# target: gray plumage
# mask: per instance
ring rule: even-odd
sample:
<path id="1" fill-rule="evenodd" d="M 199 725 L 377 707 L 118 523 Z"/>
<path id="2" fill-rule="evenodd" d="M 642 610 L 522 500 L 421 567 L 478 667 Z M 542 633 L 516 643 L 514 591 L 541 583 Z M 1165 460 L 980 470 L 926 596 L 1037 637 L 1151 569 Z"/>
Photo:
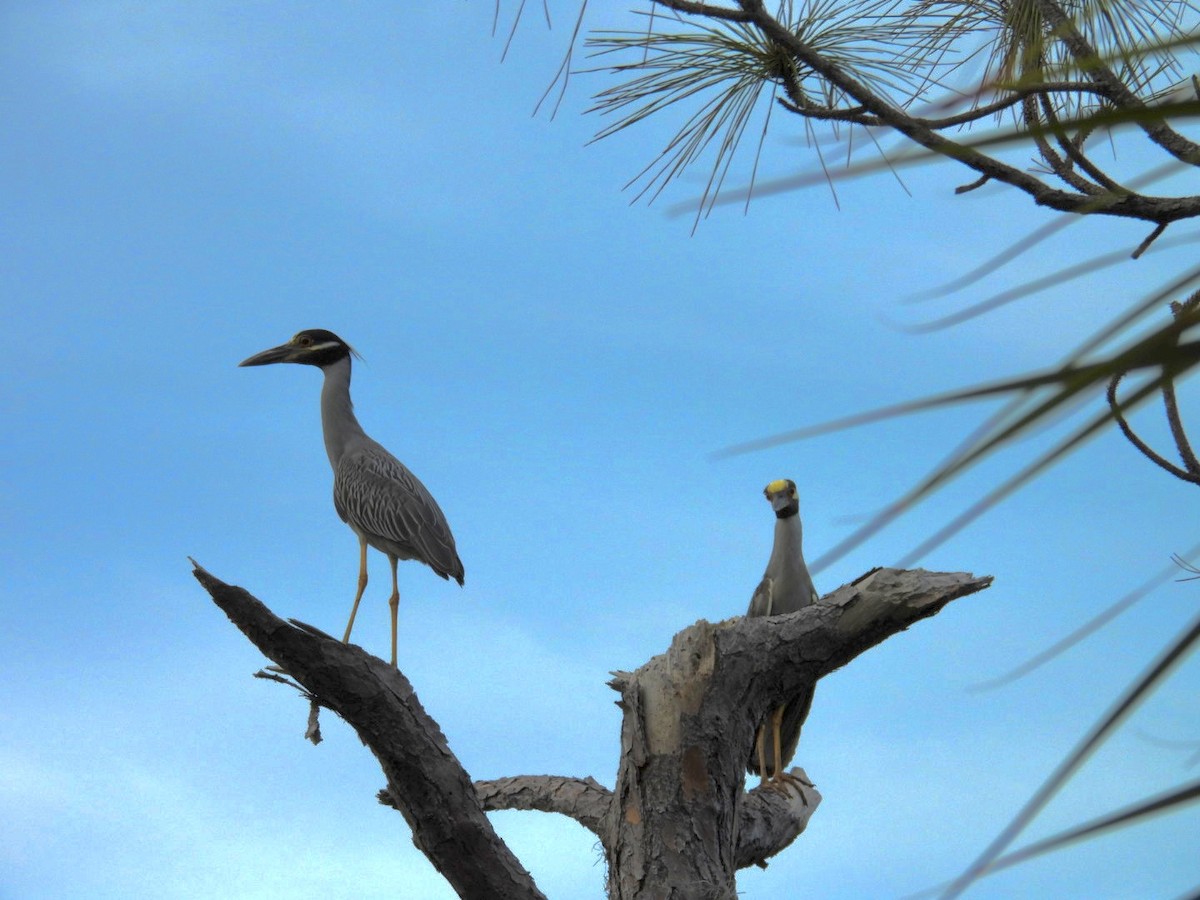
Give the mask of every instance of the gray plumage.
<path id="1" fill-rule="evenodd" d="M 405 465 L 363 431 L 354 413 L 350 396 L 351 360 L 348 344 L 344 355 L 321 366 L 324 376 L 321 398 L 322 429 L 327 453 L 334 476 L 334 504 L 339 516 L 372 547 L 396 559 L 416 559 L 430 566 L 439 576 L 463 583 L 464 571 L 446 518 L 430 493 Z"/>
<path id="2" fill-rule="evenodd" d="M 441 509 L 425 487 L 403 464 L 367 436 L 364 443 L 346 451 L 334 468 L 334 503 L 338 515 L 371 546 L 384 553 L 402 559 L 415 559 L 425 563 L 443 578 L 453 578 L 462 585 L 464 578 L 464 568 L 457 554 L 454 540 Z"/>
<path id="3" fill-rule="evenodd" d="M 422 561 L 443 578 L 452 578 L 462 585 L 465 576 L 447 520 L 431 494 L 408 468 L 363 431 L 354 413 L 350 393 L 352 348 L 330 331 L 315 329 L 299 332 L 286 344 L 261 352 L 240 363 L 243 367 L 278 363 L 303 363 L 321 368 L 324 378 L 321 396 L 322 429 L 328 458 L 334 474 L 333 499 L 337 513 L 360 539 L 360 581 L 344 639 L 348 641 L 366 581 L 366 545 L 387 555 L 392 573 L 392 663 L 396 662 L 397 559 Z"/>
<path id="4" fill-rule="evenodd" d="M 783 479 L 771 483 L 763 490 L 776 515 L 773 548 L 762 580 L 753 594 L 747 613 L 748 617 L 781 615 L 795 612 L 818 601 L 818 596 L 803 556 L 802 545 L 802 530 L 796 486 L 791 480 Z M 778 710 L 768 713 L 759 727 L 755 745 L 751 749 L 747 764 L 748 771 L 766 778 L 772 773 L 780 773 L 795 754 L 803 724 L 809 713 L 813 698 L 813 690 L 809 688 L 791 699 L 783 705 L 779 733 L 781 747 L 779 764 L 775 763 L 772 719 Z M 759 740 L 764 748 L 765 772 L 759 769 Z"/>

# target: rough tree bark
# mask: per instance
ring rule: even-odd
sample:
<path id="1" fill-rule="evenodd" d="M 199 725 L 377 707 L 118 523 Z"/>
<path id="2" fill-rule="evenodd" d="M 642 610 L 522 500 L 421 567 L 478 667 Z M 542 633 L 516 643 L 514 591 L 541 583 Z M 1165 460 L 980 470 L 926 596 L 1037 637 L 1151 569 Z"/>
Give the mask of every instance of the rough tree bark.
<path id="1" fill-rule="evenodd" d="M 821 798 L 800 768 L 788 790 L 744 789 L 745 765 L 758 723 L 769 710 L 888 637 L 941 610 L 948 602 L 989 587 L 992 578 L 966 574 L 877 569 L 826 596 L 820 603 L 788 616 L 695 623 L 675 636 L 669 649 L 633 672 L 613 673 L 623 712 L 620 767 L 614 791 L 589 778 L 524 776 L 472 783 L 403 674 L 354 645 L 347 645 L 303 623 L 282 620 L 243 589 L 225 584 L 197 565 L 194 574 L 235 626 L 318 702 L 346 720 L 375 754 L 388 782 L 379 799 L 400 811 L 412 829 L 414 842 L 464 899 L 542 897 L 532 879 L 490 826 L 485 809 L 529 809 L 567 814 L 599 837 L 607 855 L 609 897 L 628 898 L 734 898 L 736 871 L 766 861 L 789 845 L 806 827 Z"/>

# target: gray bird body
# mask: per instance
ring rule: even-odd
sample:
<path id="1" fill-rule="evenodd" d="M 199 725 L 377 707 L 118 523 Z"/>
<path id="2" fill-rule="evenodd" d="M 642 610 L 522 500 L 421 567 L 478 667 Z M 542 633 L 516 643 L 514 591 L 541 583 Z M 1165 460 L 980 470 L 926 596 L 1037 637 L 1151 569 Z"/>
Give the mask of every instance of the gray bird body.
<path id="1" fill-rule="evenodd" d="M 747 613 L 749 617 L 780 615 L 795 612 L 817 601 L 817 594 L 802 554 L 802 528 L 798 514 L 783 518 L 776 518 L 773 548 L 762 580 L 754 592 Z"/>
<path id="2" fill-rule="evenodd" d="M 403 560 L 415 559 L 426 564 L 443 578 L 453 578 L 461 584 L 464 579 L 464 568 L 457 554 L 454 540 L 442 511 L 427 489 L 405 465 L 363 431 L 354 414 L 349 391 L 351 364 L 349 356 L 323 367 L 324 381 L 321 397 L 322 428 L 327 453 L 334 476 L 333 499 L 338 516 L 357 534 L 371 546 L 387 555 Z"/>
<path id="3" fill-rule="evenodd" d="M 803 536 L 794 482 L 782 480 L 770 484 L 764 492 L 776 512 L 773 547 L 763 578 L 753 594 L 747 613 L 748 617 L 772 616 L 793 613 L 816 602 L 819 599 L 803 556 L 802 541 Z M 811 708 L 814 691 L 808 688 L 784 704 L 779 732 L 781 744 L 779 764 L 775 763 L 773 740 L 763 739 L 765 771 L 760 770 L 758 741 L 751 749 L 747 764 L 748 771 L 766 778 L 768 773 L 781 771 L 791 760 L 796 750 L 802 728 Z M 770 732 L 772 715 L 768 713 L 759 727 L 759 732 Z"/>

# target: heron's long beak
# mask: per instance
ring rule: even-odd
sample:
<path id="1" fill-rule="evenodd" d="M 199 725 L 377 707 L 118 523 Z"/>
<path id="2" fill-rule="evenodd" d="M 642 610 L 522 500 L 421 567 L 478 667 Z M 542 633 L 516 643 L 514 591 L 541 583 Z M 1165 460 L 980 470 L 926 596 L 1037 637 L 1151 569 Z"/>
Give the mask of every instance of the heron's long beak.
<path id="1" fill-rule="evenodd" d="M 239 367 L 257 366 L 276 363 L 296 362 L 299 348 L 289 343 L 263 351 L 252 356 L 239 363 Z"/>
<path id="2" fill-rule="evenodd" d="M 791 497 L 785 492 L 772 493 L 767 496 L 773 509 L 777 513 L 787 508 L 793 501 Z"/>

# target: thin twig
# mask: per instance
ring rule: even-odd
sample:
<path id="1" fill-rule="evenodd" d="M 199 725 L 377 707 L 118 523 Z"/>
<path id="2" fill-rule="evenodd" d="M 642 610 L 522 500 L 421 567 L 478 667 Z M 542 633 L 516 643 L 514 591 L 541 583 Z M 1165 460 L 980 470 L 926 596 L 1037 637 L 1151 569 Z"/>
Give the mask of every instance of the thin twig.
<path id="1" fill-rule="evenodd" d="M 1138 246 L 1131 254 L 1131 258 L 1135 260 L 1140 258 L 1157 238 L 1165 231 L 1168 223 L 1160 222 L 1152 231 Z"/>
<path id="2" fill-rule="evenodd" d="M 1200 464 L 1188 438 L 1180 416 L 1176 397 L 1174 372 L 1164 368 L 1164 382 L 1162 388 L 1166 416 L 1171 433 L 1181 460 L 1189 473 L 1200 479 Z M 1200 305 L 1200 291 L 1196 291 L 1183 303 L 1171 303 L 1171 310 L 1180 332 L 1193 324 L 1196 312 Z"/>
<path id="3" fill-rule="evenodd" d="M 1106 394 L 1108 403 L 1119 429 L 1134 447 L 1153 463 L 1176 477 L 1186 481 L 1200 482 L 1189 473 L 1170 462 L 1156 452 L 1135 433 L 1123 415 L 1121 404 L 1117 398 L 1117 388 L 1125 373 L 1120 371 L 1112 376 Z"/>
<path id="4" fill-rule="evenodd" d="M 977 189 L 985 185 L 990 179 L 990 175 L 985 174 L 969 184 L 957 186 L 954 191 L 955 194 L 963 194 Z"/>

